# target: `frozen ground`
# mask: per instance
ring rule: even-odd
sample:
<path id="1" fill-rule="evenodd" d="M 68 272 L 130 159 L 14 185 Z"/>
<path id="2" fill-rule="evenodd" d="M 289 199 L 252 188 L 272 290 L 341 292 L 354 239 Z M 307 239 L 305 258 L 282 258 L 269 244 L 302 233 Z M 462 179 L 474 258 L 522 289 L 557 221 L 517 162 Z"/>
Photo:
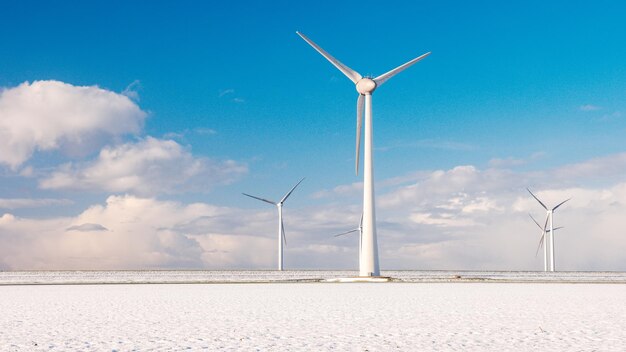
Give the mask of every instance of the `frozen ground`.
<path id="1" fill-rule="evenodd" d="M 285 283 L 246 284 L 78 285 L 0 285 L 0 351 L 177 351 L 181 350 L 306 351 L 621 351 L 626 350 L 626 284 L 503 283 L 393 283 L 371 284 Z"/>

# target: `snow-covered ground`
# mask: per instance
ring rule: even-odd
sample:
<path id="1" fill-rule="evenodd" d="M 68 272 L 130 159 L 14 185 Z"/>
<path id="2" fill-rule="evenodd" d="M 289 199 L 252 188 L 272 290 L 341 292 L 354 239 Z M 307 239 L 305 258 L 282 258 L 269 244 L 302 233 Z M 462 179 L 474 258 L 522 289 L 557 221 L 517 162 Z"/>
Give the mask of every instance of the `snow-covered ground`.
<path id="1" fill-rule="evenodd" d="M 87 284 L 110 283 L 233 283 L 254 282 L 258 283 L 267 282 L 314 282 L 337 278 L 358 276 L 358 271 L 316 271 L 312 270 L 262 271 L 214 271 L 192 270 L 165 270 L 161 271 L 14 271 L 0 272 L 0 285 L 31 284 Z M 464 271 L 383 271 L 381 275 L 390 277 L 397 282 L 515 282 L 602 283 L 606 282 L 619 283 L 626 283 L 626 272 L 558 272 L 548 273 L 544 272 Z"/>
<path id="2" fill-rule="evenodd" d="M 626 284 L 549 283 L 392 283 L 377 284 L 287 283 L 211 284 L 55 285 L 0 285 L 0 351 L 177 351 L 181 350 L 304 351 L 572 351 L 623 351 L 626 347 Z"/>

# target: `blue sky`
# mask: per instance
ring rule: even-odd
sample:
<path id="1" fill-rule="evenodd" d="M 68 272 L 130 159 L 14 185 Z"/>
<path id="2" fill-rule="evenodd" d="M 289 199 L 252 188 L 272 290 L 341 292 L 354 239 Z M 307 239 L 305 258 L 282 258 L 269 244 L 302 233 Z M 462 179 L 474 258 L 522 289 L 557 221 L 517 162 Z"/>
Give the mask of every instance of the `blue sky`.
<path id="1" fill-rule="evenodd" d="M 379 75 L 429 50 L 433 54 L 396 77 L 374 94 L 375 164 L 380 196 L 422 184 L 421 175 L 468 165 L 483 173 L 492 168 L 508 170 L 516 182 L 502 188 L 522 198 L 526 186 L 562 191 L 566 187 L 591 188 L 619 186 L 622 176 L 576 178 L 563 176 L 562 183 L 549 182 L 535 175 L 558 173 L 558 169 L 623 153 L 626 128 L 626 29 L 623 22 L 626 5 L 620 2 L 526 2 L 517 4 L 489 1 L 468 3 L 448 2 L 399 2 L 388 5 L 373 1 L 332 3 L 256 2 L 34 2 L 24 1 L 3 3 L 0 26 L 3 36 L 0 60 L 0 87 L 8 91 L 26 82 L 57 81 L 76 87 L 93 87 L 127 96 L 146 116 L 128 115 L 143 127 L 125 130 L 79 153 L 68 153 L 61 147 L 35 151 L 15 168 L 3 163 L 0 199 L 61 199 L 63 205 L 3 208 L 0 212 L 30 220 L 74 217 L 111 196 L 151 197 L 159 201 L 174 201 L 182 207 L 197 202 L 243 211 L 267 211 L 260 205 L 239 195 L 241 191 L 277 198 L 301 177 L 308 177 L 289 205 L 304 215 L 331 205 L 357 209 L 359 192 L 329 197 L 324 195 L 360 181 L 354 173 L 355 86 L 295 34 L 298 29 L 350 67 L 365 75 Z M 210 160 L 216 165 L 173 191 L 160 183 L 149 189 L 105 187 L 94 181 L 83 187 L 41 185 L 62 165 L 72 163 L 75 173 L 94 163 L 103 148 L 116 148 L 126 143 L 130 149 L 148 138 L 174 141 L 193 160 Z M 228 159 L 245 170 L 231 170 L 217 178 Z M 295 236 L 314 236 L 314 229 L 296 230 Z M 464 186 L 454 191 L 482 194 L 480 187 L 469 192 Z M 174 175 L 160 173 L 145 179 L 170 178 Z M 295 265 L 316 267 L 315 259 Z M 435 237 L 442 224 L 426 232 Z M 441 261 L 446 266 L 462 265 Z M 202 184 L 205 176 L 213 181 Z"/>

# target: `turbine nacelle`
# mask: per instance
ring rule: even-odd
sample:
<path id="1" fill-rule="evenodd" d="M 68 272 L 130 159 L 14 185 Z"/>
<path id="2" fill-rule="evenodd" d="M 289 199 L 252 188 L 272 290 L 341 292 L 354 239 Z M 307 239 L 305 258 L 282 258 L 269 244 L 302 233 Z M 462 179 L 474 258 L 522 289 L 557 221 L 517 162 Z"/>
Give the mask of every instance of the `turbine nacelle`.
<path id="1" fill-rule="evenodd" d="M 376 83 L 373 79 L 369 78 L 361 78 L 356 84 L 356 89 L 359 94 L 364 95 L 371 95 L 376 88 L 377 88 L 377 84 Z"/>

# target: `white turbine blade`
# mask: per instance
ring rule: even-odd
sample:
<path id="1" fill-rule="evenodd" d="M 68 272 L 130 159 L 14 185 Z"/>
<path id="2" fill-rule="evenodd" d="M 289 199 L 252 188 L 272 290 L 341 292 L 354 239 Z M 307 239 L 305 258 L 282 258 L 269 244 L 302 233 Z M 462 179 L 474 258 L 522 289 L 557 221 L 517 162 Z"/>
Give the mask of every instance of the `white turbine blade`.
<path id="1" fill-rule="evenodd" d="M 570 198 L 560 203 L 552 209 L 552 211 L 556 210 L 559 207 L 568 201 L 572 199 Z"/>
<path id="2" fill-rule="evenodd" d="M 281 200 L 280 203 L 284 203 L 286 200 L 296 188 L 305 178 L 302 178 Z"/>
<path id="3" fill-rule="evenodd" d="M 295 32 L 317 51 L 336 67 L 354 83 L 356 84 L 362 77 L 359 73 L 355 71 L 343 64 L 328 53 L 308 38 L 303 34 L 297 31 Z"/>
<path id="4" fill-rule="evenodd" d="M 557 227 L 553 229 L 555 230 L 555 231 L 559 229 L 565 228 L 563 227 Z"/>
<path id="5" fill-rule="evenodd" d="M 284 228 L 284 224 L 281 218 L 282 237 L 282 238 L 284 242 L 285 246 L 287 246 L 286 236 Z"/>
<path id="6" fill-rule="evenodd" d="M 536 252 L 536 257 L 538 254 L 538 252 L 540 248 L 542 248 L 546 233 L 547 233 L 546 228 L 549 220 L 549 216 L 546 216 L 546 220 L 542 229 L 542 235 L 540 240 L 539 245 Z M 542 227 L 538 224 L 538 225 L 540 228 Z M 533 219 L 534 221 L 534 218 Z"/>
<path id="7" fill-rule="evenodd" d="M 540 240 L 539 245 L 536 252 L 536 257 L 537 257 L 539 250 L 542 248 L 545 236 L 545 231 L 542 235 L 541 239 Z"/>
<path id="8" fill-rule="evenodd" d="M 278 204 L 274 202 L 269 200 L 258 197 L 244 193 L 241 193 L 244 195 L 261 201 L 274 205 Z"/>
<path id="9" fill-rule="evenodd" d="M 359 245 L 360 243 L 359 253 L 362 253 L 362 244 L 363 240 L 362 237 L 363 233 L 362 228 L 360 228 L 359 235 Z"/>
<path id="10" fill-rule="evenodd" d="M 533 197 L 534 198 L 537 200 L 544 209 L 548 210 L 548 209 L 543 202 L 541 202 L 527 187 L 527 190 Z"/>
<path id="11" fill-rule="evenodd" d="M 348 231 L 338 234 L 334 235 L 334 237 L 337 237 L 349 234 L 360 230 L 358 229 L 355 229 Z"/>
<path id="12" fill-rule="evenodd" d="M 356 156 L 355 161 L 356 159 L 355 170 L 357 176 L 359 172 L 360 150 L 361 137 L 362 125 L 362 120 L 364 105 L 364 95 L 359 94 L 357 102 L 357 113 L 356 136 Z"/>
<path id="13" fill-rule="evenodd" d="M 540 229 L 544 230 L 546 229 L 542 229 L 541 226 L 530 213 L 529 215 L 530 217 L 534 222 Z"/>
<path id="14" fill-rule="evenodd" d="M 428 52 L 398 67 L 394 69 L 375 78 L 374 77 L 374 82 L 375 82 L 377 86 L 380 86 L 385 82 L 392 77 L 421 60 L 431 54 L 431 52 Z"/>

